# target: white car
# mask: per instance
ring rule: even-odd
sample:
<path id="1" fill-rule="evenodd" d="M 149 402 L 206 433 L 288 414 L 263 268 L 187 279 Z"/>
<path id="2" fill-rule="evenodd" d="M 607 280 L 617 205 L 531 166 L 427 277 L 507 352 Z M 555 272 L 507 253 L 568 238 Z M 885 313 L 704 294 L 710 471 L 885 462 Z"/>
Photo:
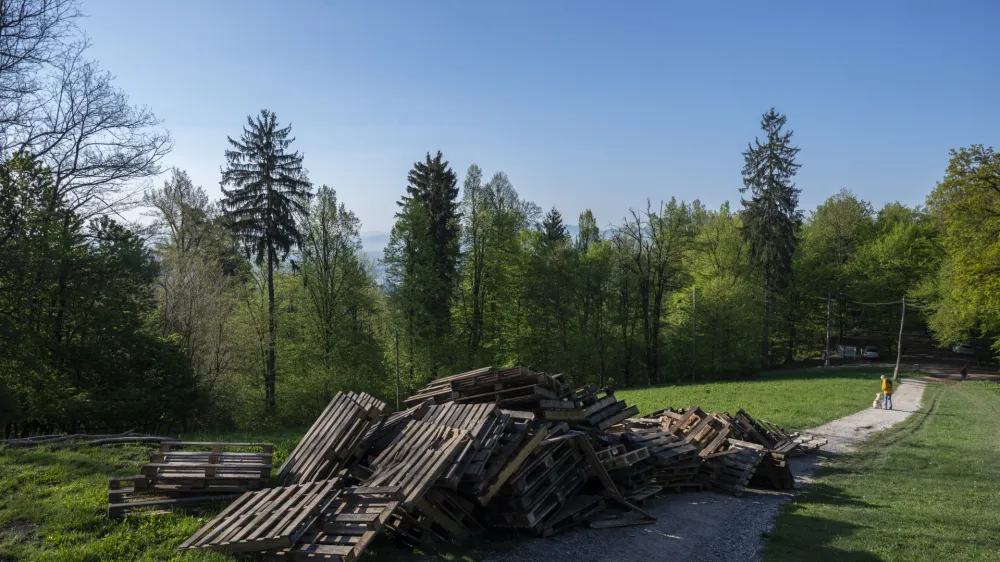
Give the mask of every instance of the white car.
<path id="1" fill-rule="evenodd" d="M 879 359 L 879 354 L 877 346 L 868 346 L 864 348 L 863 357 L 866 359 Z"/>
<path id="2" fill-rule="evenodd" d="M 971 356 L 975 355 L 975 349 L 972 345 L 966 344 L 955 344 L 951 346 L 952 351 L 957 354 Z"/>

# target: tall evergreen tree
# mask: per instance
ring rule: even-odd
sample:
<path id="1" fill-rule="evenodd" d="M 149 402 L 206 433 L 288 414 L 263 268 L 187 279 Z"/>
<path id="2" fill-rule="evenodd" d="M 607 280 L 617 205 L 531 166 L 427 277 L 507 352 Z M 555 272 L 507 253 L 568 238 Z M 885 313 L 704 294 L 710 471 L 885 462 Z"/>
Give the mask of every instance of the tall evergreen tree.
<path id="1" fill-rule="evenodd" d="M 740 189 L 741 194 L 750 191 L 751 199 L 741 199 L 744 208 L 742 233 L 748 245 L 750 260 L 762 275 L 764 294 L 762 358 L 765 364 L 769 362 L 769 329 L 770 311 L 769 302 L 774 288 L 783 286 L 789 277 L 799 228 L 802 222 L 802 213 L 797 209 L 799 191 L 792 180 L 800 165 L 794 162 L 799 148 L 791 146 L 792 131 L 782 132 L 787 117 L 771 109 L 762 116 L 761 129 L 767 134 L 764 144 L 757 137 L 744 153 L 745 165 L 742 171 L 744 187 Z"/>
<path id="2" fill-rule="evenodd" d="M 460 225 L 459 221 L 457 176 L 439 150 L 433 159 L 428 152 L 425 161 L 415 163 L 408 175 L 407 194 L 397 203 L 401 207 L 384 262 L 388 265 L 398 310 L 403 312 L 412 358 L 416 344 L 422 345 L 429 355 L 429 368 L 432 376 L 436 376 L 439 368 L 450 358 L 442 357 L 448 348 L 445 344 L 451 329 L 451 313 L 450 306 L 456 283 L 458 270 Z"/>
<path id="3" fill-rule="evenodd" d="M 563 222 L 561 214 L 554 206 L 545 216 L 541 224 L 541 228 L 545 240 L 550 243 L 563 241 L 569 238 L 568 230 Z"/>
<path id="4" fill-rule="evenodd" d="M 222 171 L 223 207 L 230 227 L 242 247 L 258 266 L 266 264 L 268 299 L 268 336 L 266 356 L 265 390 L 267 405 L 272 411 L 275 406 L 275 308 L 273 275 L 275 267 L 285 260 L 293 247 L 300 247 L 304 242 L 304 235 L 296 218 L 306 215 L 311 186 L 303 169 L 303 156 L 297 152 L 289 152 L 288 148 L 295 139 L 290 136 L 291 126 L 279 128 L 275 113 L 264 109 L 255 120 L 251 115 L 239 141 L 227 137 L 233 149 L 226 151 L 227 168 Z"/>

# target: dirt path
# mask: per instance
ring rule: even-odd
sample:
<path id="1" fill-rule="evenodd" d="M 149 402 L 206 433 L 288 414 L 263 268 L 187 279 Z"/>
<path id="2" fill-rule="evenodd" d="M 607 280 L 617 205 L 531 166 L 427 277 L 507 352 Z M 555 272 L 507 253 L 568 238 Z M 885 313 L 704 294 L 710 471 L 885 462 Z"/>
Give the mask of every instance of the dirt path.
<path id="1" fill-rule="evenodd" d="M 905 419 L 918 408 L 926 385 L 936 381 L 928 377 L 910 377 L 897 384 L 897 388 L 893 395 L 893 410 L 881 410 L 869 408 L 804 432 L 827 438 L 830 443 L 823 449 L 833 453 L 842 452 L 854 444 L 864 440 L 873 433 L 888 428 Z"/>
<path id="2" fill-rule="evenodd" d="M 646 508 L 659 519 L 655 524 L 600 530 L 581 528 L 549 538 L 524 541 L 510 551 L 489 555 L 486 562 L 601 562 L 631 562 L 638 560 L 735 561 L 759 560 L 763 534 L 770 530 L 782 504 L 791 499 L 792 493 L 764 490 L 749 490 L 740 498 L 709 492 L 686 493 L 654 500 Z M 933 378 L 905 378 L 894 394 L 894 411 L 867 409 L 804 432 L 823 436 L 830 440 L 829 453 L 843 452 L 875 432 L 889 427 L 905 419 L 919 406 L 925 387 Z M 796 476 L 797 487 L 809 483 L 820 459 L 810 456 L 793 459 L 792 469 Z"/>

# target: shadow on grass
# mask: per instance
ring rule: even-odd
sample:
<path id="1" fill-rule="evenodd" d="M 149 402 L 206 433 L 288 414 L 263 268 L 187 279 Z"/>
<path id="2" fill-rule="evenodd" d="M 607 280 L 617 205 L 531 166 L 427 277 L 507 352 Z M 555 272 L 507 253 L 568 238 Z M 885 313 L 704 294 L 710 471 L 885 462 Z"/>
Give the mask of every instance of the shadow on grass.
<path id="1" fill-rule="evenodd" d="M 769 534 L 763 558 L 769 561 L 793 561 L 808 560 L 812 562 L 842 562 L 847 560 L 859 562 L 874 562 L 882 559 L 868 552 L 848 551 L 836 547 L 831 544 L 836 538 L 848 536 L 866 527 L 852 523 L 790 513 L 782 516 L 782 527 L 790 531 Z"/>
<path id="2" fill-rule="evenodd" d="M 831 505 L 848 506 L 869 509 L 874 509 L 880 507 L 853 496 L 843 493 L 841 489 L 821 482 L 814 482 L 808 486 L 803 493 L 803 501 L 809 501 L 813 503 L 819 503 Z"/>

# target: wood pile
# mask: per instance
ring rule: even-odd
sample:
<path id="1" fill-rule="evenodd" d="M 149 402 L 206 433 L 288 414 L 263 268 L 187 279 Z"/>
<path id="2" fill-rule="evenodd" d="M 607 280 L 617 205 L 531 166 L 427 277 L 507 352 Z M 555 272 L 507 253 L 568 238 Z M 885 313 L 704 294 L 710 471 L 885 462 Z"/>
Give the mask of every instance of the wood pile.
<path id="1" fill-rule="evenodd" d="M 613 388 L 607 387 L 598 390 L 592 385 L 574 391 L 564 398 L 541 400 L 539 404 L 544 418 L 549 421 L 565 421 L 602 431 L 620 423 L 638 413 L 638 408 L 634 406 L 629 407 L 623 400 L 618 400 L 614 395 Z"/>
<path id="2" fill-rule="evenodd" d="M 524 367 L 515 367 L 500 369 L 486 368 L 476 370 L 433 381 L 426 387 L 404 402 L 410 407 L 427 402 L 438 404 L 453 402 L 457 404 L 492 403 L 504 408 L 520 410 L 537 410 L 540 400 L 558 400 L 567 393 L 568 388 L 563 375 L 551 375 L 544 373 L 535 373 Z"/>
<path id="3" fill-rule="evenodd" d="M 281 484 L 288 485 L 330 479 L 356 458 L 362 441 L 372 427 L 377 426 L 388 409 L 384 403 L 365 393 L 346 393 L 338 392 L 324 411 L 279 469 L 278 479 Z"/>
<path id="4" fill-rule="evenodd" d="M 792 482 L 786 458 L 803 441 L 740 411 L 735 415 L 707 413 L 696 406 L 683 410 L 666 409 L 643 417 L 614 395 L 613 388 L 590 386 L 572 389 L 562 377 L 516 367 L 504 369 L 486 368 L 436 380 L 406 401 L 407 409 L 392 414 L 385 404 L 365 394 L 337 394 L 279 470 L 279 487 L 246 492 L 183 544 L 182 548 L 264 553 L 273 560 L 355 560 L 382 529 L 409 546 L 468 540 L 493 528 L 518 529 L 545 537 L 588 522 L 595 529 L 654 521 L 639 505 L 665 491 L 705 488 L 738 495 L 761 473 L 765 485 Z M 639 517 L 594 520 L 595 515 L 616 505 Z"/>
<path id="5" fill-rule="evenodd" d="M 249 490 L 256 490 L 266 487 L 270 478 L 272 451 L 272 444 L 249 443 L 194 442 L 165 441 L 149 456 L 150 462 L 141 466 L 141 475 L 109 478 L 108 505 L 108 517 L 116 517 L 135 512 L 160 513 L 179 508 L 191 509 L 211 506 L 220 502 L 229 501 Z"/>

